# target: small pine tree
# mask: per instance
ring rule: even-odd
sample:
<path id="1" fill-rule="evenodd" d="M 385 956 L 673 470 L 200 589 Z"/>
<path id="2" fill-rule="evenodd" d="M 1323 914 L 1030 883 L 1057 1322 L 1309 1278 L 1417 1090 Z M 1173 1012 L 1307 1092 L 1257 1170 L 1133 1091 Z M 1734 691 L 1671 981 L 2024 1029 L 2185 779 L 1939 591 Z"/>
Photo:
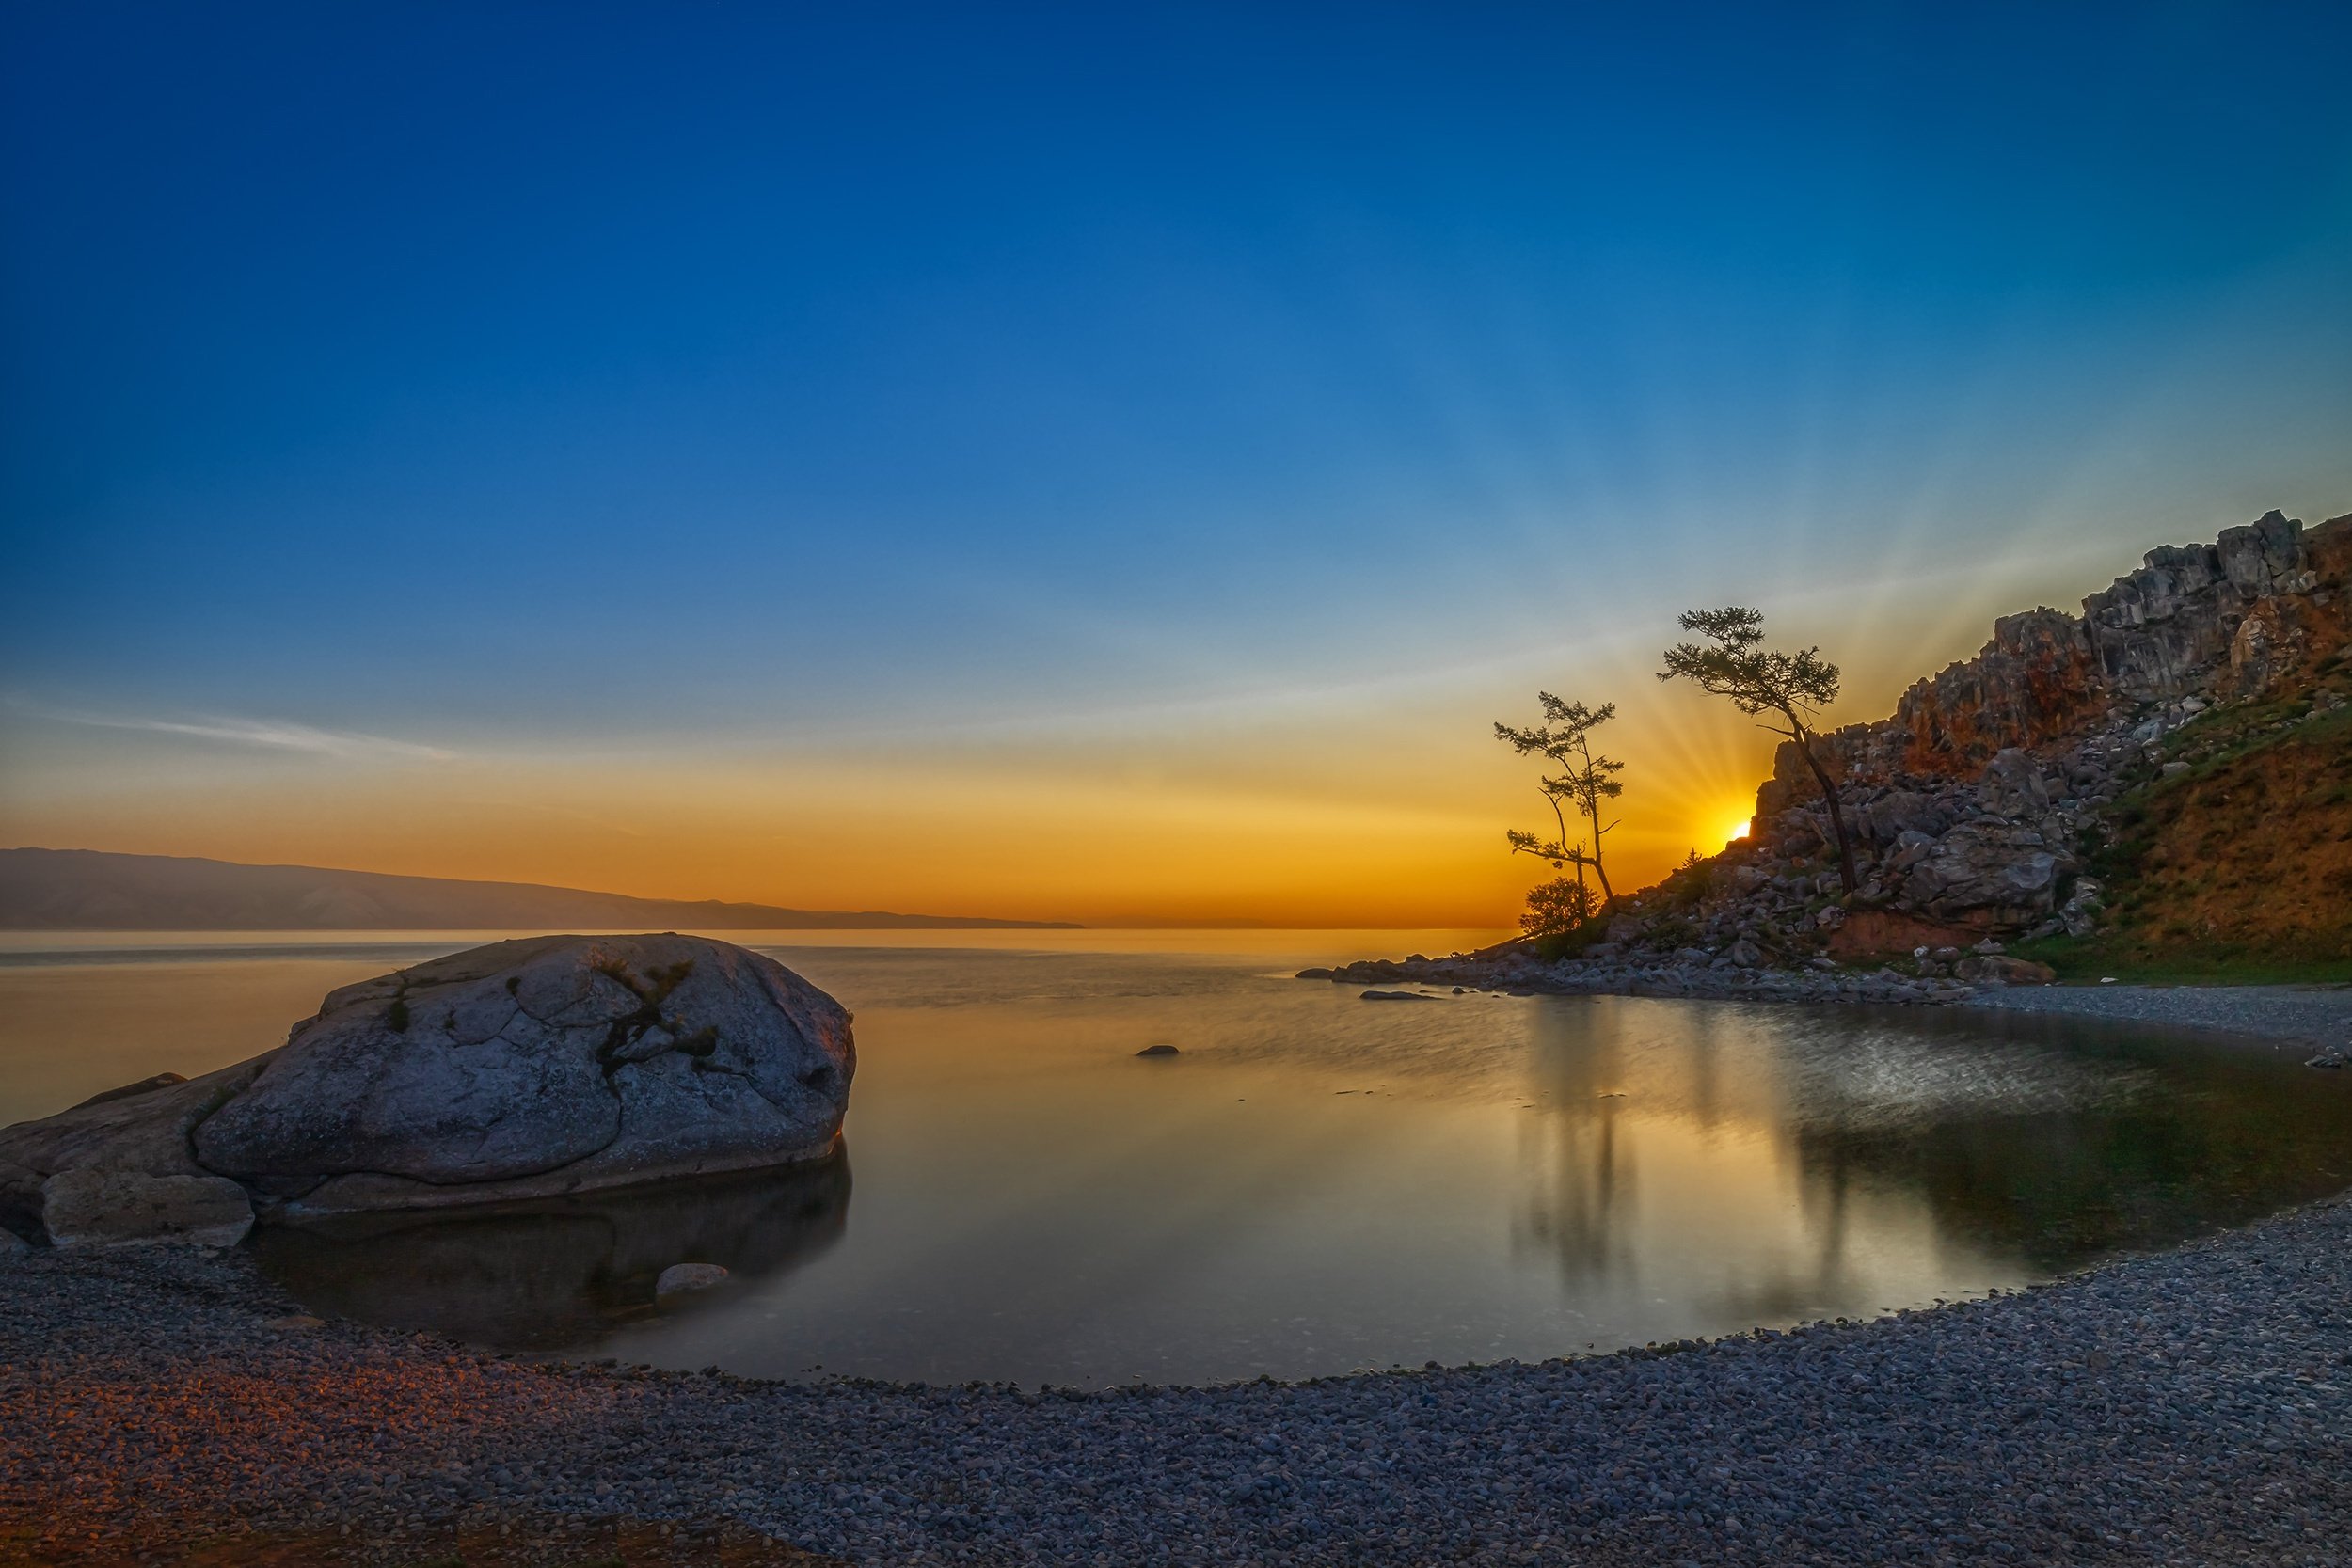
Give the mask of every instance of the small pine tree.
<path id="1" fill-rule="evenodd" d="M 1571 878 L 1561 878 L 1534 888 L 1527 894 L 1526 908 L 1518 922 L 1524 934 L 1532 938 L 1570 935 L 1580 929 L 1597 913 L 1595 898 L 1587 885 Z"/>
<path id="2" fill-rule="evenodd" d="M 1506 832 L 1512 852 L 1531 854 L 1557 867 L 1574 864 L 1580 885 L 1589 865 L 1601 883 L 1601 907 L 1615 897 L 1603 861 L 1603 836 L 1617 824 L 1601 821 L 1602 801 L 1620 797 L 1624 786 L 1613 776 L 1623 769 L 1623 763 L 1592 751 L 1590 734 L 1614 717 L 1613 703 L 1593 708 L 1582 703 L 1567 703 L 1549 692 L 1537 693 L 1546 722 L 1521 729 L 1497 721 L 1495 736 L 1522 755 L 1535 754 L 1562 768 L 1560 775 L 1541 778 L 1539 790 L 1555 817 L 1557 836 L 1549 840 L 1517 829 Z M 1564 804 L 1589 821 L 1592 847 L 1570 841 Z"/>
<path id="3" fill-rule="evenodd" d="M 1744 715 L 1776 717 L 1762 726 L 1793 741 L 1820 787 L 1836 838 L 1842 884 L 1850 895 L 1858 885 L 1853 851 L 1835 784 L 1818 753 L 1809 718 L 1836 700 L 1841 681 L 1838 668 L 1820 657 L 1818 646 L 1792 654 L 1763 648 L 1762 613 L 1736 606 L 1684 613 L 1678 619 L 1680 626 L 1706 639 L 1705 644 L 1685 642 L 1666 651 L 1660 681 L 1687 680 L 1709 693 L 1729 699 Z"/>

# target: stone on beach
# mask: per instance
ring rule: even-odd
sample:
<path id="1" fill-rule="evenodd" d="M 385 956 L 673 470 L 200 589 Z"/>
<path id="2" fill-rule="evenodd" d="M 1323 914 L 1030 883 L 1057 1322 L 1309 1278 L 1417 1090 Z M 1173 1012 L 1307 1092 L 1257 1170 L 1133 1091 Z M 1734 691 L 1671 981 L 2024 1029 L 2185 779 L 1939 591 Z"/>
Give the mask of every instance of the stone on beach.
<path id="1" fill-rule="evenodd" d="M 153 1175 L 138 1171 L 99 1166 L 67 1170 L 50 1178 L 42 1187 L 42 1219 L 54 1244 L 61 1246 L 173 1241 L 214 1246 L 231 1245 L 244 1238 L 255 1220 L 246 1192 L 235 1182 L 216 1176 L 191 1174 Z"/>
<path id="2" fill-rule="evenodd" d="M 731 1277 L 730 1271 L 720 1265 L 699 1262 L 689 1262 L 673 1265 L 663 1270 L 655 1282 L 657 1301 L 666 1302 L 709 1291 L 726 1284 Z"/>

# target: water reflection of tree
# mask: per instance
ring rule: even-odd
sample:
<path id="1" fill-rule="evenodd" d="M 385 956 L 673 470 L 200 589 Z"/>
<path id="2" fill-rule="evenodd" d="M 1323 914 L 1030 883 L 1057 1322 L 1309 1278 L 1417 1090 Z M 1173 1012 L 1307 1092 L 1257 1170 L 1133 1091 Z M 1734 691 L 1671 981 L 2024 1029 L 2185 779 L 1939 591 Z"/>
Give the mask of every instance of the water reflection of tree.
<path id="1" fill-rule="evenodd" d="M 2072 1019 L 1908 1013 L 1899 1020 L 1685 1006 L 1653 1018 L 1646 1004 L 1592 1000 L 1541 1006 L 1533 1017 L 1530 1069 L 1539 1111 L 1529 1126 L 1512 1229 L 1517 1249 L 1542 1248 L 1572 1287 L 1630 1276 L 1640 1157 L 1636 1121 L 1672 1117 L 1700 1131 L 1770 1129 L 1795 1176 L 1806 1246 L 1771 1259 L 1723 1306 L 1741 1321 L 1784 1320 L 1828 1303 L 1858 1300 L 1868 1287 L 1867 1234 L 1885 1205 L 1921 1209 L 1939 1241 L 2052 1272 L 2115 1251 L 2161 1247 L 2352 1183 L 2352 1088 L 2265 1058 Z M 1909 1050 L 1949 1064 L 1944 1053 L 1988 1053 L 1987 1067 L 2009 1063 L 2021 1085 L 2107 1081 L 2128 1091 L 1953 1098 L 1854 1097 L 1856 1056 L 1890 1027 Z M 2067 1074 L 2032 1069 L 2034 1056 L 2063 1056 Z"/>
<path id="2" fill-rule="evenodd" d="M 1555 1258 L 1565 1280 L 1573 1285 L 1606 1279 L 1630 1261 L 1630 1250 L 1622 1229 L 1635 1192 L 1635 1164 L 1631 1144 L 1620 1126 L 1627 1068 L 1623 1034 L 1614 1028 L 1591 1026 L 1587 1008 L 1547 1007 L 1536 1013 L 1531 1061 L 1542 1108 L 1529 1130 L 1525 1154 L 1534 1167 L 1521 1192 L 1520 1211 L 1513 1222 L 1516 1247 L 1540 1249 Z"/>
<path id="3" fill-rule="evenodd" d="M 2110 1252 L 2169 1246 L 2196 1234 L 2336 1191 L 2352 1181 L 2352 1098 L 2265 1061 L 2150 1052 L 2142 1059 L 2162 1069 L 2161 1089 L 2124 1101 L 2033 1114 L 2004 1114 L 1997 1108 L 1888 1125 L 1807 1124 L 1797 1128 L 1792 1144 L 1810 1190 L 1826 1194 L 1833 1212 L 1858 1180 L 1918 1194 L 1945 1237 L 2013 1257 L 2039 1270 L 2059 1270 Z"/>

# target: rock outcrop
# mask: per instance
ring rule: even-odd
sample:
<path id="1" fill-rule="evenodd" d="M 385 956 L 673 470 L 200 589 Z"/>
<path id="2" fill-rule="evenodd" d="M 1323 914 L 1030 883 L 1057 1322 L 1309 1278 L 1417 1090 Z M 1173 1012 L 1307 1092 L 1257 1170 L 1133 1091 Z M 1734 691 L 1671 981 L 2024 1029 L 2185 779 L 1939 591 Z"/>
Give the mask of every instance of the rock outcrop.
<path id="1" fill-rule="evenodd" d="M 2299 689 L 2352 639 L 2352 515 L 2311 530 L 2273 510 L 2249 526 L 2223 530 L 2213 545 L 2150 550 L 2142 567 L 2085 600 L 2079 616 L 2046 608 L 2000 619 L 1982 652 L 1911 687 L 1887 721 L 1847 727 L 1820 738 L 1850 826 L 1866 849 L 1870 879 L 1845 910 L 1888 911 L 1947 941 L 2090 929 L 2096 905 L 2074 889 L 2085 844 L 2127 772 L 2152 759 L 2154 742 L 2213 707 Z M 1809 863 L 1831 834 L 1818 786 L 1796 747 L 1784 744 L 1756 799 L 1754 840 L 1722 859 L 1759 863 L 1776 878 L 1784 863 Z M 1832 943 L 1847 948 L 1870 926 Z"/>
<path id="2" fill-rule="evenodd" d="M 1973 779 L 2003 750 L 2037 751 L 2085 735 L 2124 711 L 2262 696 L 2305 674 L 2352 636 L 2352 514 L 2310 529 L 2274 510 L 2249 526 L 2221 530 L 2214 545 L 2162 546 L 2147 553 L 2142 566 L 2085 599 L 2079 616 L 2045 607 L 1997 620 L 1992 639 L 1975 658 L 1954 664 L 1909 688 L 1887 721 L 1848 727 L 1823 737 L 1836 775 L 1858 783 L 1906 778 Z M 1819 791 L 1795 747 L 1784 744 L 1758 799 L 1758 816 L 1771 816 Z"/>
<path id="3" fill-rule="evenodd" d="M 1957 1000 L 1982 987 L 2048 983 L 2051 966 L 2004 951 L 2010 941 L 2124 934 L 2150 923 L 2152 875 L 2214 884 L 2210 909 L 2167 895 L 2161 920 L 2191 937 L 2335 960 L 2352 955 L 2344 916 L 2352 872 L 2335 847 L 2352 842 L 2352 828 L 2340 827 L 2352 679 L 2352 515 L 2311 530 L 2274 512 L 2205 546 L 2160 548 L 2073 615 L 2046 608 L 2001 619 L 1981 653 L 1911 687 L 1888 719 L 1819 736 L 1854 852 L 1858 885 L 1844 886 L 1826 801 L 1797 748 L 1782 746 L 1744 838 L 1611 904 L 1599 927 L 1438 959 L 1374 960 L 1300 972 L 1303 979 L 1672 996 L 1919 1003 Z"/>
<path id="4" fill-rule="evenodd" d="M 432 1208 L 563 1194 L 819 1159 L 834 1149 L 855 1063 L 849 1016 L 835 1002 L 770 958 L 708 939 L 665 935 L 609 938 L 549 937 L 491 944 L 337 990 L 274 1052 L 191 1083 L 135 1085 L 43 1120 L 0 1131 L 0 1200 L 12 1225 L 34 1219 L 57 1244 L 151 1239 L 224 1240 L 243 1223 L 376 1210 Z"/>

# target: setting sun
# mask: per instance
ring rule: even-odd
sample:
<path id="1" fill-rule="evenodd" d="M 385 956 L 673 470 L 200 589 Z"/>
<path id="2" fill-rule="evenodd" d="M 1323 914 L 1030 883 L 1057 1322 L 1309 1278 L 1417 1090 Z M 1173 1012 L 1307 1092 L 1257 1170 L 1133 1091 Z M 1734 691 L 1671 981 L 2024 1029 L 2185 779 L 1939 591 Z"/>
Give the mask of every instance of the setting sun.
<path id="1" fill-rule="evenodd" d="M 1751 818 L 1743 817 L 1731 824 L 1725 835 L 1725 844 L 1740 840 L 1748 836 L 1751 827 Z"/>

